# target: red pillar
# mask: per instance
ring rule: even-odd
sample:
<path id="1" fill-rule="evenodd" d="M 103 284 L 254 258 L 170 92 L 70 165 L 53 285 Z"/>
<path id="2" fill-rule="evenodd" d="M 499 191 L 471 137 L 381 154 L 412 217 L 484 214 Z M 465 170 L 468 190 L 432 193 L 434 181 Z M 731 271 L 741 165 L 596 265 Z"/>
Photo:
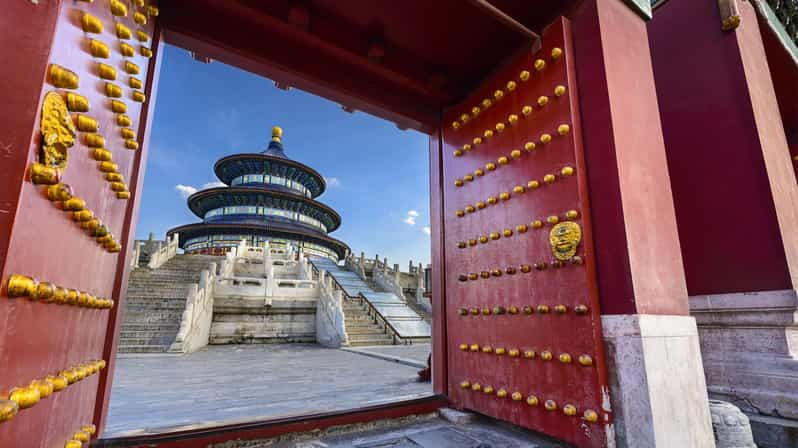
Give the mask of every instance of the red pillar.
<path id="1" fill-rule="evenodd" d="M 597 255 L 599 259 L 598 272 L 603 314 L 648 314 L 687 315 L 687 296 L 660 120 L 645 21 L 618 0 L 599 0 L 587 3 L 577 15 L 574 28 L 587 164 L 590 168 L 589 177 Z"/>
<path id="2" fill-rule="evenodd" d="M 574 36 L 585 154 L 587 163 L 599 289 L 601 298 L 603 332 L 607 349 L 613 411 L 616 416 L 617 442 L 622 446 L 714 446 L 701 358 L 695 321 L 688 315 L 688 298 L 654 76 L 646 21 L 620 0 L 596 0 L 584 2 L 574 14 Z"/>

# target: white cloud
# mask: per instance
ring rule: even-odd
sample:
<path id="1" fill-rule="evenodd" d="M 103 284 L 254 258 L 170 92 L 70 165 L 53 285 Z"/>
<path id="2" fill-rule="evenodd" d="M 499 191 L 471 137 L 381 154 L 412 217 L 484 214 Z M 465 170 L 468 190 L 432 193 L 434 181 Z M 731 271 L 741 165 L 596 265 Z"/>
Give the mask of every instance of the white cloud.
<path id="1" fill-rule="evenodd" d="M 425 234 L 430 235 L 431 235 L 431 228 L 429 227 L 423 227 L 422 230 Z"/>
<path id="2" fill-rule="evenodd" d="M 419 213 L 415 210 L 408 210 L 406 218 L 402 221 L 410 226 L 414 226 L 416 223 L 416 219 L 419 215 Z"/>
<path id="3" fill-rule="evenodd" d="M 336 177 L 324 177 L 324 179 L 327 185 L 327 187 L 332 188 L 337 188 L 341 186 L 341 184 L 340 180 Z"/>
<path id="4" fill-rule="evenodd" d="M 195 193 L 200 190 L 217 187 L 222 187 L 227 185 L 219 181 L 214 181 L 203 184 L 199 189 L 193 186 L 187 185 L 179 184 L 175 186 L 175 190 L 180 194 L 180 196 L 186 199 L 191 195 Z"/>
<path id="5" fill-rule="evenodd" d="M 197 192 L 196 188 L 192 186 L 180 184 L 179 184 L 175 186 L 175 191 L 176 189 L 182 198 L 186 199 L 191 195 Z"/>

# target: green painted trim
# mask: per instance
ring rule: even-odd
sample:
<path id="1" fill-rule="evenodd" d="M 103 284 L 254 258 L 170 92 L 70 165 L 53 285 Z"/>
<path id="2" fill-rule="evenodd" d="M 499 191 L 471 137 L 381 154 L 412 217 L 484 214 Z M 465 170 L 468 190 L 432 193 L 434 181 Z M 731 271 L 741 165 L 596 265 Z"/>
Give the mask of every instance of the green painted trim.
<path id="1" fill-rule="evenodd" d="M 624 0 L 625 3 L 639 15 L 645 20 L 650 20 L 652 17 L 652 13 L 651 0 Z"/>
<path id="2" fill-rule="evenodd" d="M 756 9 L 765 20 L 770 27 L 776 34 L 778 38 L 790 54 L 795 64 L 798 65 L 798 47 L 790 37 L 782 23 L 775 12 L 765 0 L 753 0 Z"/>

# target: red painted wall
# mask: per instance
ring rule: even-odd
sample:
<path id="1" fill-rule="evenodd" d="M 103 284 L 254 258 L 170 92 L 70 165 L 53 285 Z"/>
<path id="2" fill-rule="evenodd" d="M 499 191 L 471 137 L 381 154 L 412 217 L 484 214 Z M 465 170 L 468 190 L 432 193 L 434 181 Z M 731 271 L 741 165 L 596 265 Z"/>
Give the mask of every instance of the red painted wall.
<path id="1" fill-rule="evenodd" d="M 670 0 L 658 9 L 648 27 L 659 103 L 689 295 L 785 289 L 792 287 L 786 262 L 783 244 L 768 180 L 737 39 L 734 33 L 723 32 L 717 2 L 685 0 Z"/>

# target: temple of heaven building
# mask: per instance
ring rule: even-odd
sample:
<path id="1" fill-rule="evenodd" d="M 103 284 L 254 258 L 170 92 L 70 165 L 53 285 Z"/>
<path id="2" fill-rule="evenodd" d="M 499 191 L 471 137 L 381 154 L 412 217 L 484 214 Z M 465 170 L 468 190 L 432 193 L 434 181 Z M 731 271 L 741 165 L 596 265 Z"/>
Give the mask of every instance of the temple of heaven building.
<path id="1" fill-rule="evenodd" d="M 222 254 L 243 240 L 254 246 L 263 246 L 268 241 L 271 247 L 285 246 L 288 242 L 308 255 L 320 256 L 336 260 L 344 258 L 349 251 L 348 245 L 327 235 L 339 227 L 341 218 L 333 209 L 315 200 L 326 188 L 325 180 L 316 170 L 286 157 L 282 143 L 282 128 L 274 127 L 268 148 L 261 153 L 234 154 L 218 160 L 214 167 L 215 174 L 226 186 L 205 189 L 192 194 L 187 200 L 190 210 L 203 221 L 169 229 L 167 235 L 179 234 L 180 247 L 187 253 Z"/>

